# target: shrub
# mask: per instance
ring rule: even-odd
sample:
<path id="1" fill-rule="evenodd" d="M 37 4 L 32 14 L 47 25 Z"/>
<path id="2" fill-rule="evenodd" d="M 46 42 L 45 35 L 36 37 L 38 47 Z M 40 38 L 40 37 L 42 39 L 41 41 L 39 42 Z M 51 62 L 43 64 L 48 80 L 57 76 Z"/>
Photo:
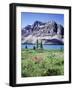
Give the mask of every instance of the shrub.
<path id="1" fill-rule="evenodd" d="M 34 45 L 33 47 L 34 51 L 36 49 Z"/>
<path id="2" fill-rule="evenodd" d="M 27 45 L 26 44 L 25 49 L 27 49 Z"/>

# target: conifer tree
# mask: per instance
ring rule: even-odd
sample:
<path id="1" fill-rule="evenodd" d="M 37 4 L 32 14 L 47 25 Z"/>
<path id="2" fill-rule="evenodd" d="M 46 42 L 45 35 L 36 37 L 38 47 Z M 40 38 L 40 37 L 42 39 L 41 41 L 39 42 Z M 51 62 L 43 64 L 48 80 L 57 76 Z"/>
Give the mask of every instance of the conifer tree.
<path id="1" fill-rule="evenodd" d="M 42 41 L 41 39 L 40 48 L 43 49 L 43 46 Z"/>
<path id="2" fill-rule="evenodd" d="M 36 43 L 37 45 L 37 49 L 38 47 L 38 38 Z"/>

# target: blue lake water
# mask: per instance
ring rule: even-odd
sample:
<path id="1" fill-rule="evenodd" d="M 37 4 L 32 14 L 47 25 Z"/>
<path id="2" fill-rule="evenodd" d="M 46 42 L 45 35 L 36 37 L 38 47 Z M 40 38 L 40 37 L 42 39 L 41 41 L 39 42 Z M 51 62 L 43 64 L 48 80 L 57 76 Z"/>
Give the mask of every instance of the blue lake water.
<path id="1" fill-rule="evenodd" d="M 43 49 L 48 50 L 58 50 L 62 49 L 63 50 L 64 49 L 64 45 L 52 45 L 44 44 L 43 47 Z M 34 45 L 36 48 L 36 45 L 34 44 L 27 44 L 27 47 L 29 49 L 33 49 Z M 24 43 L 22 46 L 21 44 L 21 48 L 25 48 L 26 46 Z"/>

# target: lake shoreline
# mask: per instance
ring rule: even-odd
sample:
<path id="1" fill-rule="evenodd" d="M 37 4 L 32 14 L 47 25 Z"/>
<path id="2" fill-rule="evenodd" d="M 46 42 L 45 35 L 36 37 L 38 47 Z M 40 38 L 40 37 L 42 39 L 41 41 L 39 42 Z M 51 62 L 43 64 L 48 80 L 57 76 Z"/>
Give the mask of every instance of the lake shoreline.
<path id="1" fill-rule="evenodd" d="M 53 45 L 43 44 L 43 49 L 45 50 L 49 49 L 47 50 L 62 50 L 60 49 L 64 50 L 64 45 Z M 34 45 L 36 49 L 37 48 L 36 44 L 23 44 L 25 45 L 21 45 L 21 49 L 25 49 L 27 45 L 28 50 L 29 49 L 33 49 Z"/>

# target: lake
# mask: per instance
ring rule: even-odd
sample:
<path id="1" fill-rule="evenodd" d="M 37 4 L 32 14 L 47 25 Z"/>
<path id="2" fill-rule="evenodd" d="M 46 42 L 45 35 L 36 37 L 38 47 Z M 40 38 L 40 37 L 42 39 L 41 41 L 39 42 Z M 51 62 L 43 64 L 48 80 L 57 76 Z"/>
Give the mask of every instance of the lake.
<path id="1" fill-rule="evenodd" d="M 63 50 L 64 49 L 64 45 L 53 45 L 43 44 L 43 49 L 48 50 L 61 50 L 62 49 Z M 36 48 L 36 45 L 34 44 L 27 44 L 27 47 L 29 49 L 33 49 L 34 45 Z M 26 46 L 24 43 L 22 46 L 21 44 L 21 47 L 23 50 Z"/>

